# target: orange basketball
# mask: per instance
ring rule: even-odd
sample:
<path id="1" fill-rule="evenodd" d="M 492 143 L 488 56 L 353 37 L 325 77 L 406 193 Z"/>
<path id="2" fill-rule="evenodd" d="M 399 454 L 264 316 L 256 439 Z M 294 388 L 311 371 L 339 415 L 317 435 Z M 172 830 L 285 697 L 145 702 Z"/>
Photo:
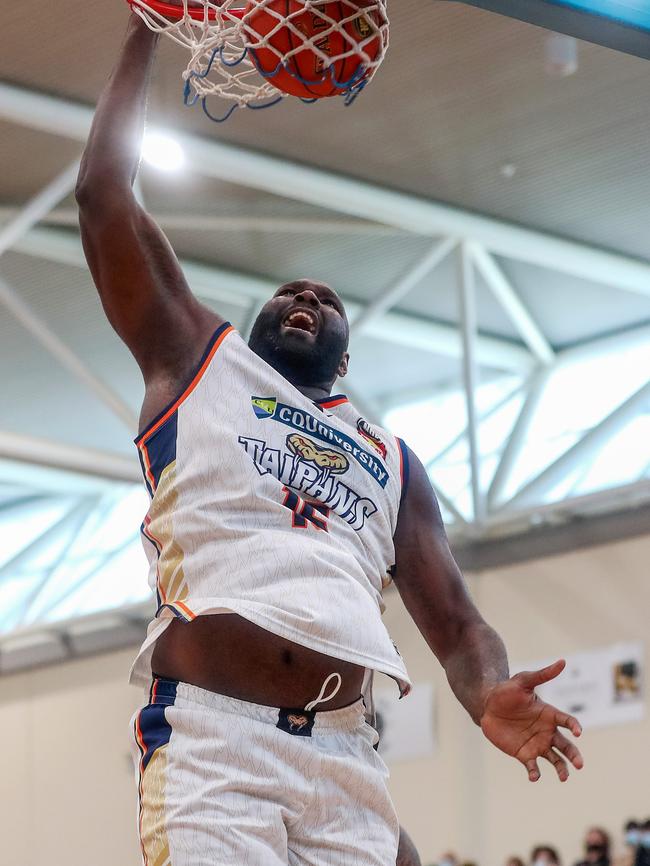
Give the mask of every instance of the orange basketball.
<path id="1" fill-rule="evenodd" d="M 246 41 L 254 62 L 260 72 L 275 86 L 286 93 L 308 99 L 340 95 L 350 86 L 357 85 L 371 74 L 372 70 L 360 71 L 364 64 L 363 54 L 354 50 L 356 44 L 363 45 L 363 51 L 372 62 L 381 54 L 382 40 L 378 30 L 384 19 L 376 9 L 364 11 L 362 6 L 375 5 L 374 0 L 357 0 L 354 4 L 346 0 L 338 0 L 310 5 L 301 0 L 271 0 L 262 6 L 249 2 L 244 14 Z M 313 38 L 315 47 L 333 60 L 326 64 L 304 40 Z M 351 17 L 342 27 L 351 40 L 333 28 L 330 19 L 339 22 Z M 257 36 L 264 37 L 270 34 L 267 47 L 257 47 Z M 298 33 L 284 20 L 290 16 L 291 23 Z M 346 58 L 339 56 L 351 51 Z M 290 52 L 289 58 L 282 58 Z"/>

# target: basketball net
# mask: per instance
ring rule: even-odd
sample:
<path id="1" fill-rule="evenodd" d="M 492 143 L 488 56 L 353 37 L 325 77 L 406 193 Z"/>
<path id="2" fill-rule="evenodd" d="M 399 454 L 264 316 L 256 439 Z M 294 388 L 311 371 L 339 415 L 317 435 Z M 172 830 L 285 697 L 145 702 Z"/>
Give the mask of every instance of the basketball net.
<path id="1" fill-rule="evenodd" d="M 218 4 L 209 0 L 178 0 L 174 3 L 160 0 L 126 0 L 152 31 L 165 34 L 190 52 L 190 60 L 184 72 L 184 103 L 189 106 L 200 103 L 208 116 L 218 122 L 226 120 L 237 107 L 265 108 L 280 102 L 287 94 L 272 84 L 273 75 L 283 67 L 305 85 L 314 84 L 301 78 L 297 71 L 298 61 L 292 62 L 298 53 L 310 49 L 318 58 L 324 71 L 347 105 L 351 104 L 372 77 L 383 60 L 388 46 L 389 23 L 386 12 L 386 0 L 370 0 L 370 5 L 360 6 L 350 0 L 303 0 L 299 3 L 278 4 L 276 0 L 255 0 L 245 8 L 240 0 L 226 0 Z M 319 31 L 309 39 L 297 26 L 294 19 L 304 15 L 306 8 L 318 16 Z M 260 70 L 251 49 L 271 51 L 277 59 L 277 67 L 270 72 Z M 277 20 L 271 30 L 262 36 L 249 22 L 260 10 Z M 354 72 L 347 81 L 338 81 L 334 73 L 337 63 L 358 58 Z M 325 53 L 321 48 L 333 34 L 338 34 L 344 50 L 335 55 Z M 294 46 L 283 52 L 272 43 L 282 29 L 289 34 L 288 44 Z M 363 39 L 352 38 L 349 25 L 359 20 L 361 7 L 364 27 Z M 336 21 L 326 10 L 338 6 L 340 18 Z M 286 15 L 274 8 L 281 5 L 292 10 Z M 218 108 L 207 100 L 222 100 Z M 300 97 L 303 102 L 317 101 Z M 372 54 L 363 50 L 371 46 Z"/>

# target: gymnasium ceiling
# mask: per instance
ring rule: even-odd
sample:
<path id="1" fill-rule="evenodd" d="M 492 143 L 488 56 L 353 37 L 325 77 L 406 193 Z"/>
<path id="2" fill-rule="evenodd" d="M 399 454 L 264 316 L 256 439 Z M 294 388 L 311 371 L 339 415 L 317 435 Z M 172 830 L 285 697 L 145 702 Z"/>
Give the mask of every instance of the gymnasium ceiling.
<path id="1" fill-rule="evenodd" d="M 348 394 L 369 417 L 397 429 L 429 464 L 453 536 L 468 539 L 526 527 L 530 520 L 562 519 L 582 509 L 634 503 L 649 497 L 650 433 L 650 366 L 650 65 L 645 61 L 581 42 L 578 72 L 566 78 L 545 72 L 546 31 L 446 0 L 391 0 L 391 48 L 380 73 L 349 110 L 328 99 L 313 107 L 287 101 L 263 113 L 241 110 L 221 126 L 181 104 L 181 49 L 163 40 L 152 90 L 150 124 L 187 135 L 194 151 L 208 142 L 210 169 L 198 165 L 171 175 L 143 165 L 140 178 L 143 200 L 164 226 L 198 293 L 245 331 L 258 302 L 277 284 L 303 274 L 330 282 L 358 312 L 371 305 L 372 325 L 353 338 Z M 74 203 L 63 182 L 60 202 L 0 255 L 0 280 L 33 322 L 30 335 L 0 303 L 0 356 L 3 366 L 0 481 L 8 527 L 22 523 L 15 503 L 32 501 L 32 511 L 52 507 L 73 541 L 82 522 L 131 496 L 133 423 L 143 391 L 138 371 L 105 320 L 80 254 Z M 4 10 L 0 81 L 0 230 L 82 153 L 79 125 L 97 100 L 121 40 L 128 13 L 124 3 L 61 0 L 41 6 L 36 23 L 18 3 Z M 62 544 L 38 565 L 23 544 L 0 565 L 0 599 L 18 599 L 10 629 L 50 616 L 71 547 Z M 460 249 L 473 266 L 477 335 L 466 329 L 477 365 L 463 370 L 459 263 Z M 546 421 L 527 431 L 494 484 L 516 422 L 541 394 Z M 56 616 L 70 616 L 81 587 L 86 610 L 98 608 L 82 569 L 65 584 L 66 604 Z M 466 435 L 465 386 L 473 379 L 478 388 L 474 444 Z M 120 403 L 121 418 L 81 379 L 76 362 Z M 77 359 L 63 366 L 43 344 L 43 327 Z M 287 182 L 281 170 L 292 163 L 319 171 Z M 107 579 L 111 545 L 90 569 Z M 34 544 L 50 524 L 44 516 L 24 544 Z M 250 151 L 272 157 L 256 175 Z M 419 206 L 436 208 L 423 228 L 416 221 Z M 233 169 L 219 170 L 219 148 L 224 145 Z M 574 459 L 557 460 L 593 433 Z M 133 537 L 125 527 L 120 535 L 120 557 Z M 104 607 L 135 599 L 119 591 Z M 94 457 L 100 474 L 120 481 L 92 480 Z M 372 306 L 381 297 L 390 315 Z M 471 462 L 479 483 L 472 491 Z"/>

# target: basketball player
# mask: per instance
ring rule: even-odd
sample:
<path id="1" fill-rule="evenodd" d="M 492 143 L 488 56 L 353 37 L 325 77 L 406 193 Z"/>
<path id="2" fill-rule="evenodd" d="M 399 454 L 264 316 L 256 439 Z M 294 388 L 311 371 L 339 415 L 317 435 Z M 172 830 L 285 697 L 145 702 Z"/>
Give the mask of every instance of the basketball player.
<path id="1" fill-rule="evenodd" d="M 117 63 L 99 102 L 80 173 L 77 192 L 84 249 L 107 316 L 140 365 L 146 387 L 137 446 L 151 505 L 141 528 L 158 610 L 132 672 L 132 681 L 149 684 L 146 706 L 133 718 L 139 768 L 140 830 L 144 861 L 152 866 L 396 866 L 399 827 L 386 787 L 387 768 L 373 747 L 378 737 L 363 715 L 371 712 L 371 676 L 377 670 L 393 678 L 404 696 L 410 685 L 406 669 L 381 620 L 381 593 L 392 577 L 406 607 L 444 669 L 455 695 L 491 742 L 524 765 L 531 781 L 539 779 L 538 758 L 549 760 L 562 782 L 568 777 L 568 763 L 581 767 L 580 753 L 558 728 L 581 734 L 577 720 L 539 700 L 534 688 L 560 674 L 564 663 L 509 678 L 505 645 L 474 607 L 449 549 L 436 500 L 423 465 L 403 442 L 366 422 L 344 396 L 331 396 L 333 382 L 347 373 L 349 326 L 338 293 L 323 283 L 301 278 L 280 287 L 258 315 L 248 346 L 225 320 L 193 297 L 168 241 L 131 193 L 139 158 L 147 92 L 157 39 L 133 14 Z"/>

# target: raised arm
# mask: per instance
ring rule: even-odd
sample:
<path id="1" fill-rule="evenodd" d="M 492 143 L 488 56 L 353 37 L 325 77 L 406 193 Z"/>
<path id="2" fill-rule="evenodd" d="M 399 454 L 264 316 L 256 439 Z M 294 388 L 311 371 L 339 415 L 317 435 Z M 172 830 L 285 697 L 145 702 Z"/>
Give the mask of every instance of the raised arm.
<path id="1" fill-rule="evenodd" d="M 581 732 L 577 720 L 541 701 L 535 694 L 535 688 L 558 675 L 565 663 L 559 662 L 541 671 L 519 674 L 509 679 L 507 655 L 502 639 L 485 621 L 471 599 L 459 569 L 451 553 L 436 498 L 425 469 L 413 452 L 409 451 L 409 482 L 400 510 L 394 539 L 396 559 L 394 581 L 407 609 L 430 647 L 443 666 L 454 694 L 493 744 L 525 765 L 531 782 L 539 778 L 538 758 L 543 757 L 553 764 L 561 781 L 569 777 L 565 756 L 577 768 L 582 767 L 582 759 L 576 747 L 557 729 L 567 726 L 576 737 Z"/>
<path id="2" fill-rule="evenodd" d="M 76 192 L 79 207 L 82 239 L 88 263 L 109 321 L 130 349 L 143 372 L 148 392 L 172 390 L 200 358 L 210 335 L 223 320 L 198 302 L 189 289 L 173 250 L 163 233 L 135 199 L 132 187 L 138 169 L 144 125 L 147 93 L 158 36 L 150 31 L 138 16 L 133 13 L 115 67 L 100 99 L 82 162 Z"/>

